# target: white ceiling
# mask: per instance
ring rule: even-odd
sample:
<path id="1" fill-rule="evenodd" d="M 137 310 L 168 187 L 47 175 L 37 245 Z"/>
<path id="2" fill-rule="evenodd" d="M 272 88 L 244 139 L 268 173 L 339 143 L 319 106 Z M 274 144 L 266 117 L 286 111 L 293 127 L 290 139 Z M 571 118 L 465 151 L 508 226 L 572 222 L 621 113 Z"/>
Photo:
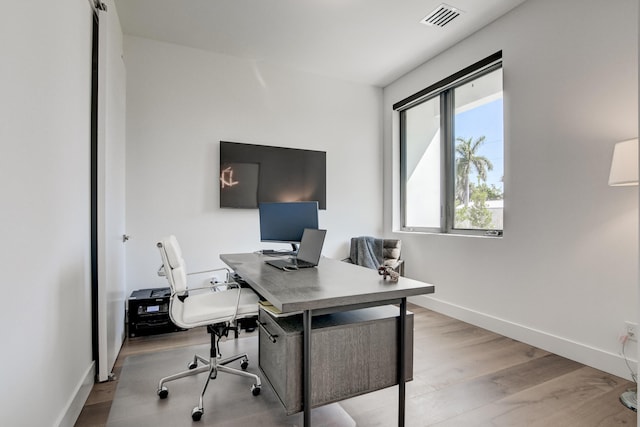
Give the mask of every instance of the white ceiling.
<path id="1" fill-rule="evenodd" d="M 252 60 L 258 62 L 265 61 L 340 79 L 383 87 L 422 63 L 470 35 L 526 0 L 446 0 L 446 4 L 464 11 L 461 15 L 443 28 L 427 26 L 418 22 L 441 4 L 441 0 L 114 0 L 124 33 Z"/>

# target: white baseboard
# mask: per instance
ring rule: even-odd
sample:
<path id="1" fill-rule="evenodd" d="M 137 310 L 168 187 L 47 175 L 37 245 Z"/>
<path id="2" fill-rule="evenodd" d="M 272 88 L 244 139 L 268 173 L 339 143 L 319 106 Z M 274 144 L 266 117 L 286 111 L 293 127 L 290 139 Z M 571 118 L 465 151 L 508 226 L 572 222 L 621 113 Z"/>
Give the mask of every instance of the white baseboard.
<path id="1" fill-rule="evenodd" d="M 61 427 L 73 427 L 77 420 L 91 391 L 94 384 L 95 374 L 95 361 L 92 361 L 87 369 L 83 378 L 81 379 L 76 388 L 76 392 L 71 396 L 67 405 L 57 422 L 54 425 Z"/>
<path id="2" fill-rule="evenodd" d="M 408 298 L 410 302 L 448 316 L 474 325 L 570 359 L 628 380 L 633 380 L 622 356 L 544 332 L 457 305 L 429 296 L 422 295 Z M 637 360 L 630 360 L 631 366 L 637 366 Z"/>

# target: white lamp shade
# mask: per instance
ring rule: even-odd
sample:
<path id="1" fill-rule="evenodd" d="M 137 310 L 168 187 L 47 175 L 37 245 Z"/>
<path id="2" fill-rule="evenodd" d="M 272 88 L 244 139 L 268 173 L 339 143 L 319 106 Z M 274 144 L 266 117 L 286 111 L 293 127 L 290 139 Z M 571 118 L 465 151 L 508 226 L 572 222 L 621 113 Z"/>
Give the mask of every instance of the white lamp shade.
<path id="1" fill-rule="evenodd" d="M 609 181 L 609 185 L 614 186 L 623 186 L 638 185 L 638 138 L 617 143 L 614 147 L 614 151 L 611 166 Z"/>

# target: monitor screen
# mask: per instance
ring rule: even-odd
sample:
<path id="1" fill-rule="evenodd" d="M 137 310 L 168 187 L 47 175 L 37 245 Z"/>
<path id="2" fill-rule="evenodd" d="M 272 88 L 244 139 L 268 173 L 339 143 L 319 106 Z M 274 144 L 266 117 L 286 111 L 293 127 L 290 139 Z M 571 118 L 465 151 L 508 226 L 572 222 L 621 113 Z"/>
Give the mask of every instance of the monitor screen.
<path id="1" fill-rule="evenodd" d="M 318 202 L 297 202 L 283 203 L 279 202 L 267 203 L 260 203 L 259 208 L 261 242 L 299 243 L 302 238 L 303 232 L 305 228 L 318 229 Z"/>

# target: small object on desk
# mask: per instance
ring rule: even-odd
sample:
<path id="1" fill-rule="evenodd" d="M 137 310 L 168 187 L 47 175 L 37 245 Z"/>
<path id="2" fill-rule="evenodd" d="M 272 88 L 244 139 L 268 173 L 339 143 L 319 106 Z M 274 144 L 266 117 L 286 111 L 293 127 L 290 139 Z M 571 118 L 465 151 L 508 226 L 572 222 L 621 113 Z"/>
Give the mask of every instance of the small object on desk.
<path id="1" fill-rule="evenodd" d="M 259 305 L 264 309 L 268 311 L 273 314 L 278 315 L 282 314 L 282 312 L 271 304 L 269 301 L 263 300 L 265 301 L 259 301 Z"/>
<path id="2" fill-rule="evenodd" d="M 268 256 L 279 256 L 296 255 L 296 252 L 291 250 L 279 250 L 267 249 L 264 249 L 257 251 L 257 253 Z"/>
<path id="3" fill-rule="evenodd" d="M 275 250 L 271 249 L 263 249 L 259 251 L 258 252 L 264 255 L 269 255 L 280 254 L 280 251 Z"/>
<path id="4" fill-rule="evenodd" d="M 378 271 L 379 275 L 382 275 L 385 280 L 386 280 L 388 276 L 392 282 L 397 282 L 399 278 L 400 274 L 392 268 L 388 266 L 379 266 Z"/>
<path id="5" fill-rule="evenodd" d="M 273 304 L 266 300 L 261 300 L 263 301 L 259 301 L 259 306 L 270 314 L 275 317 L 285 317 L 292 316 L 297 314 L 301 314 L 301 311 L 290 312 L 284 313 L 273 305 Z"/>

